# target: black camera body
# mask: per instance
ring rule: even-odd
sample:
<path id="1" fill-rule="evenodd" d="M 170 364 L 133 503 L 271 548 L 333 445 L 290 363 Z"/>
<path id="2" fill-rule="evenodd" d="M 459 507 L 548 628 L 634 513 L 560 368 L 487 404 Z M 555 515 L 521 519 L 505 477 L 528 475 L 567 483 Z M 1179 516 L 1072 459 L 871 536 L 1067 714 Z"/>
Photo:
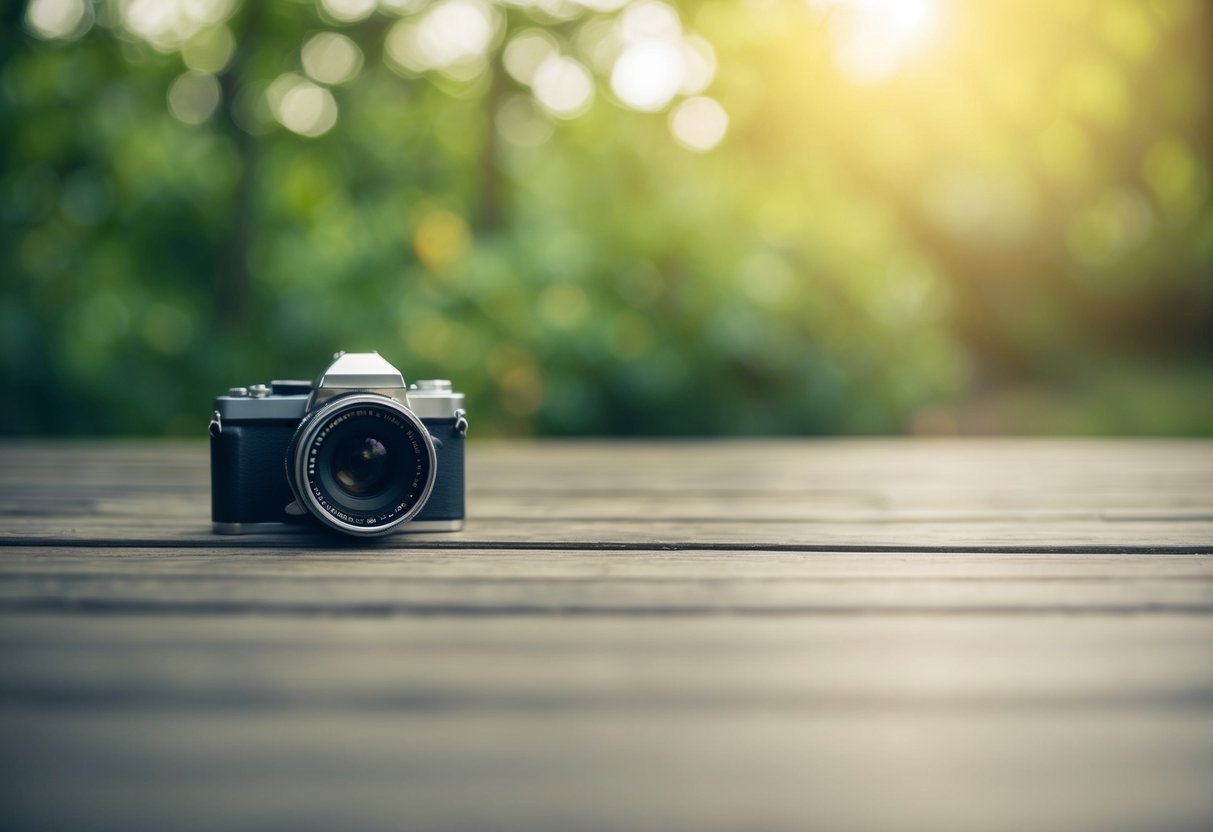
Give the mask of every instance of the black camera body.
<path id="1" fill-rule="evenodd" d="M 433 379 L 406 385 L 400 372 L 376 353 L 339 353 L 317 382 L 280 381 L 233 389 L 215 399 L 211 428 L 212 517 L 215 533 L 242 534 L 283 530 L 289 526 L 319 526 L 356 536 L 378 536 L 401 531 L 455 531 L 463 528 L 465 516 L 464 451 L 467 422 L 462 393 L 454 392 L 449 381 Z"/>

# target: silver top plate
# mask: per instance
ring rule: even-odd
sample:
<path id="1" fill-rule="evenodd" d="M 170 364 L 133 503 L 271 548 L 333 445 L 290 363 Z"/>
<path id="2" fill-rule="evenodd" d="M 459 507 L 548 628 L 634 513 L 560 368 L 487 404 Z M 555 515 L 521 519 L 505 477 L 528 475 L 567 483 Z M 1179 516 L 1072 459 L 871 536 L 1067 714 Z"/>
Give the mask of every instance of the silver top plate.
<path id="1" fill-rule="evenodd" d="M 215 410 L 222 419 L 249 420 L 301 420 L 310 409 L 317 408 L 331 398 L 354 392 L 377 394 L 393 400 L 406 407 L 421 419 L 453 419 L 464 407 L 464 395 L 453 390 L 451 382 L 446 379 L 424 379 L 408 386 L 400 371 L 376 352 L 363 353 L 338 353 L 309 393 L 283 395 L 272 393 L 273 387 L 261 384 L 243 388 L 232 388 L 227 395 L 215 398 Z M 285 389 L 304 387 L 301 382 L 275 382 Z"/>
<path id="2" fill-rule="evenodd" d="M 214 408 L 224 420 L 301 420 L 307 411 L 308 395 L 271 395 L 264 398 L 224 395 L 214 399 Z M 408 390 L 409 408 L 421 419 L 444 419 L 455 418 L 457 410 L 464 409 L 464 394 L 447 390 L 429 390 L 414 386 Z"/>
<path id="3" fill-rule="evenodd" d="M 308 395 L 271 396 L 263 398 L 223 395 L 214 399 L 214 408 L 224 420 L 291 420 L 297 422 L 301 420 L 306 410 Z"/>

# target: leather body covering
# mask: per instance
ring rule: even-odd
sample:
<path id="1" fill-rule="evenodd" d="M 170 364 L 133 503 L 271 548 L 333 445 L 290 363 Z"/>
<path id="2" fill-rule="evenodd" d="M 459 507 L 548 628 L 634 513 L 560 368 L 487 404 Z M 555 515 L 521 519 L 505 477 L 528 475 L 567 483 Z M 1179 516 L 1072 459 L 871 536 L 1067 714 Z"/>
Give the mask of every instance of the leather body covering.
<path id="1" fill-rule="evenodd" d="M 298 425 L 298 420 L 261 420 L 244 422 L 226 419 L 217 435 L 211 437 L 212 520 L 218 523 L 261 523 L 274 522 L 295 523 L 312 520 L 311 516 L 293 517 L 285 513 L 285 507 L 295 500 L 287 479 L 286 451 Z M 455 419 L 423 419 L 423 423 L 433 438 L 438 462 L 434 487 L 426 504 L 413 520 L 457 520 L 465 517 L 464 458 L 464 437 L 457 431 Z M 407 530 L 407 522 L 399 530 Z"/>

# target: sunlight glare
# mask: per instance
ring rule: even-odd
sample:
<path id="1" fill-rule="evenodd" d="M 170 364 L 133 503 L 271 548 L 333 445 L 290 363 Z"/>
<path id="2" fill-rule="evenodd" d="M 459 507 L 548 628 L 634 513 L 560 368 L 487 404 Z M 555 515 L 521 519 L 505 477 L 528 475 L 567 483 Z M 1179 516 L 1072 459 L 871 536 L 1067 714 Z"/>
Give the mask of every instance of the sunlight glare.
<path id="1" fill-rule="evenodd" d="M 500 13 L 496 7 L 479 0 L 447 0 L 431 8 L 418 23 L 411 19 L 402 20 L 391 29 L 385 43 L 385 54 L 392 62 L 410 72 L 419 74 L 432 69 L 438 69 L 453 77 L 475 76 L 483 68 L 486 54 L 500 27 Z"/>
<path id="2" fill-rule="evenodd" d="M 682 46 L 682 53 L 685 69 L 683 82 L 680 92 L 685 95 L 694 95 L 706 90 L 713 80 L 716 70 L 716 57 L 712 46 L 701 37 L 691 35 L 684 39 Z"/>
<path id="3" fill-rule="evenodd" d="M 266 91 L 266 97 L 275 118 L 285 127 L 293 132 L 308 137 L 317 137 L 327 132 L 335 125 L 338 115 L 336 102 L 329 90 L 293 73 L 287 73 L 275 80 Z"/>
<path id="4" fill-rule="evenodd" d="M 83 0 L 33 0 L 27 8 L 25 19 L 27 25 L 41 38 L 69 38 L 79 36 L 92 24 L 91 5 L 87 5 Z"/>
<path id="5" fill-rule="evenodd" d="M 646 112 L 655 112 L 661 110 L 676 96 L 683 84 L 685 75 L 684 57 L 678 44 L 662 40 L 644 40 L 629 45 L 615 64 L 610 77 L 611 88 L 623 103 L 634 109 Z"/>
<path id="6" fill-rule="evenodd" d="M 561 118 L 572 118 L 586 111 L 592 102 L 594 87 L 593 81 L 587 69 L 574 59 L 561 56 L 551 56 L 542 63 L 534 73 L 533 88 L 536 99 L 553 114 Z"/>
<path id="7" fill-rule="evenodd" d="M 554 38 L 545 31 L 538 29 L 528 29 L 513 37 L 505 47 L 502 58 L 505 70 L 519 83 L 530 85 L 539 66 L 550 57 L 559 54 L 559 48 Z"/>
<path id="8" fill-rule="evenodd" d="M 809 0 L 810 6 L 827 15 L 834 48 L 835 61 L 842 73 L 853 82 L 861 84 L 876 84 L 888 79 L 912 56 L 924 48 L 939 26 L 940 10 L 936 0 Z"/>
<path id="9" fill-rule="evenodd" d="M 126 0 L 119 5 L 121 22 L 129 32 L 146 41 L 161 52 L 173 51 L 202 31 L 226 20 L 235 10 L 235 0 Z"/>
<path id="10" fill-rule="evenodd" d="M 622 14 L 615 31 L 621 50 L 613 62 L 610 72 L 610 88 L 627 107 L 644 112 L 656 112 L 667 106 L 679 93 L 694 94 L 706 88 L 715 72 L 715 55 L 702 38 L 685 36 L 679 14 L 671 5 L 655 0 L 640 0 L 630 5 Z"/>
<path id="11" fill-rule="evenodd" d="M 349 37 L 333 32 L 322 32 L 313 36 L 304 44 L 301 54 L 302 66 L 310 77 L 324 84 L 337 85 L 347 82 L 357 76 L 362 66 L 363 57 L 360 49 Z"/>
<path id="12" fill-rule="evenodd" d="M 620 30 L 626 42 L 635 43 L 650 40 L 674 40 L 682 34 L 682 26 L 677 11 L 667 4 L 653 0 L 642 0 L 629 6 L 620 19 Z"/>
<path id="13" fill-rule="evenodd" d="M 726 135 L 728 124 L 728 116 L 722 106 L 713 99 L 705 97 L 694 97 L 683 102 L 672 111 L 670 118 L 670 129 L 677 141 L 685 147 L 698 152 L 707 152 L 716 146 Z"/>
<path id="14" fill-rule="evenodd" d="M 320 5 L 321 10 L 334 20 L 341 23 L 354 23 L 369 17 L 376 7 L 376 0 L 321 0 Z"/>
<path id="15" fill-rule="evenodd" d="M 449 0 L 430 11 L 422 22 L 420 32 L 421 42 L 435 66 L 444 66 L 470 58 L 481 58 L 493 37 L 494 29 L 490 9 L 481 3 L 468 0 Z"/>

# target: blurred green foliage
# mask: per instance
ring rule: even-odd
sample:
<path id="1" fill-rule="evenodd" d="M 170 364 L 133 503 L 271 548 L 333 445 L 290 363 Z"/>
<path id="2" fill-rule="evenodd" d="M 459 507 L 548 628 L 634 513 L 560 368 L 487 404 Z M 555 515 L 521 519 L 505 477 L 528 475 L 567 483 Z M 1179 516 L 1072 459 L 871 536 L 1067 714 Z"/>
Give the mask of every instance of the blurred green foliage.
<path id="1" fill-rule="evenodd" d="M 316 374 L 333 350 L 379 350 L 412 377 L 448 376 L 468 394 L 477 434 L 696 434 L 912 432 L 1213 433 L 1212 7 L 1202 1 L 965 3 L 960 0 L 737 0 L 696 3 L 454 0 L 225 2 L 38 0 L 4 6 L 0 43 L 0 341 L 5 390 L 0 432 L 201 434 L 213 396 L 233 385 Z"/>

